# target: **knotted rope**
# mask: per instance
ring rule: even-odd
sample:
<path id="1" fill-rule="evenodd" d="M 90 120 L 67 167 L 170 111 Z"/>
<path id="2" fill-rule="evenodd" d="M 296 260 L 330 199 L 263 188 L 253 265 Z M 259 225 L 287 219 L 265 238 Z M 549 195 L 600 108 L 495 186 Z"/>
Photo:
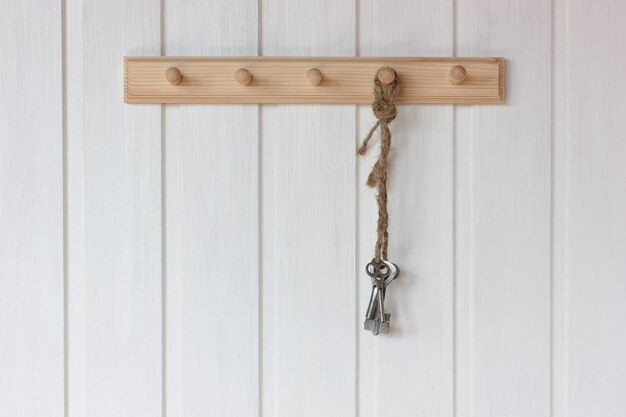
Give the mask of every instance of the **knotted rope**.
<path id="1" fill-rule="evenodd" d="M 377 188 L 378 192 L 376 199 L 378 208 L 377 239 L 374 258 L 378 262 L 387 259 L 388 239 L 387 185 L 388 158 L 391 147 L 391 133 L 388 124 L 395 119 L 397 112 L 395 104 L 395 99 L 400 87 L 400 83 L 397 74 L 393 82 L 387 85 L 383 85 L 376 74 L 374 81 L 374 101 L 372 105 L 373 114 L 378 120 L 364 139 L 358 150 L 358 155 L 365 155 L 369 142 L 376 130 L 380 127 L 380 155 L 367 179 L 368 186 Z"/>

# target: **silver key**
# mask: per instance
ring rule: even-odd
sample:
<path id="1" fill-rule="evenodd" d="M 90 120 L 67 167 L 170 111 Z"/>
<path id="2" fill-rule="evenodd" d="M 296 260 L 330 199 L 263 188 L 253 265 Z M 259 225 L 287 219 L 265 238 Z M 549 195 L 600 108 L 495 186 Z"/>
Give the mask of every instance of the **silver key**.
<path id="1" fill-rule="evenodd" d="M 376 336 L 379 332 L 381 322 L 384 322 L 384 304 L 383 300 L 384 280 L 388 275 L 388 267 L 382 262 L 373 261 L 366 266 L 366 273 L 370 276 L 372 283 L 372 291 L 364 325 L 365 329 L 372 331 Z"/>
<path id="2" fill-rule="evenodd" d="M 397 277 L 399 270 L 397 266 L 391 262 L 385 261 L 377 262 L 373 259 L 366 267 L 366 273 L 371 277 L 372 285 L 372 291 L 366 314 L 366 319 L 364 325 L 365 330 L 372 331 L 373 335 L 378 335 L 380 332 L 387 333 L 389 329 L 390 314 L 384 312 L 384 302 L 386 287 Z"/>

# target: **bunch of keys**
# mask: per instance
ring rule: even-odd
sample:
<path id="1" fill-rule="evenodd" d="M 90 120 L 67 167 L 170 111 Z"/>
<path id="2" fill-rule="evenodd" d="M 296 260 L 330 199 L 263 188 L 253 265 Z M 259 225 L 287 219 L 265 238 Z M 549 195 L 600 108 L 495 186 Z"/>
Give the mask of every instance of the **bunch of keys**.
<path id="1" fill-rule="evenodd" d="M 377 261 L 374 258 L 366 267 L 366 272 L 371 279 L 373 286 L 364 324 L 364 329 L 370 331 L 377 336 L 380 332 L 384 333 L 388 333 L 389 329 L 389 323 L 391 315 L 384 310 L 384 303 L 386 288 L 398 275 L 399 269 L 396 265 L 385 260 Z"/>

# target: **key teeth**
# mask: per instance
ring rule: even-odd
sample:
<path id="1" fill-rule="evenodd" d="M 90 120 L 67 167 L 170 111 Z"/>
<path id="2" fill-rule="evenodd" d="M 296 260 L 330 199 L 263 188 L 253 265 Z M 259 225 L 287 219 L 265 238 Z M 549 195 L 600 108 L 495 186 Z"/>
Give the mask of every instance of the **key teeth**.
<path id="1" fill-rule="evenodd" d="M 375 336 L 381 333 L 388 333 L 390 326 L 389 327 L 390 314 L 386 312 L 385 317 L 385 322 L 381 323 L 377 320 L 373 319 L 366 319 L 364 323 L 364 329 L 367 331 L 371 331 Z"/>

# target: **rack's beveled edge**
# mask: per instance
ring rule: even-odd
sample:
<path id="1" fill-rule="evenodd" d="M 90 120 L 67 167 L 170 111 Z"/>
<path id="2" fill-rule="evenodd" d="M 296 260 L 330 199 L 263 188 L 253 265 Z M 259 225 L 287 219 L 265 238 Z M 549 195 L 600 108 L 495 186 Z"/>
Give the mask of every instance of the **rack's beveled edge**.
<path id="1" fill-rule="evenodd" d="M 499 91 L 500 103 L 504 103 L 506 99 L 506 80 L 505 76 L 506 68 L 506 61 L 503 57 L 498 58 L 499 70 Z"/>
<path id="2" fill-rule="evenodd" d="M 124 59 L 124 102 L 127 103 L 132 103 L 132 101 L 129 101 L 130 97 L 129 96 L 129 61 L 131 57 L 125 56 Z"/>
<path id="3" fill-rule="evenodd" d="M 256 61 L 260 62 L 264 61 L 273 62 L 288 61 L 299 62 L 313 61 L 328 62 L 348 62 L 352 61 L 357 62 L 397 61 L 412 62 L 450 62 L 452 63 L 460 61 L 469 62 L 504 62 L 506 58 L 500 57 L 419 57 L 397 56 L 324 56 L 138 56 L 126 55 L 123 60 L 130 61 L 221 61 L 225 62 L 234 61 Z"/>

